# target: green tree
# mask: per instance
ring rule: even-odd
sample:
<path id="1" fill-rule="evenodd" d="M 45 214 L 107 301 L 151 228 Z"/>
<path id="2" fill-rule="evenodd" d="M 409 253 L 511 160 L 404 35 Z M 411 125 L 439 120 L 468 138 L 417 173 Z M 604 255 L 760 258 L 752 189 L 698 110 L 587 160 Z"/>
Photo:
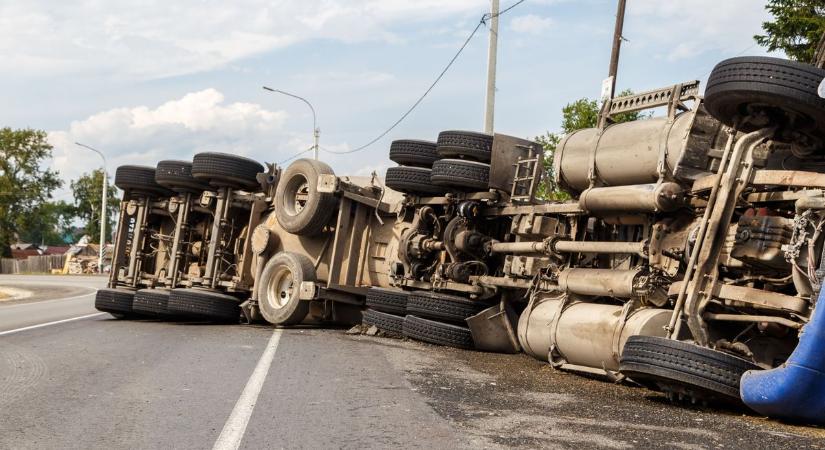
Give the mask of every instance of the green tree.
<path id="1" fill-rule="evenodd" d="M 21 230 L 20 225 L 37 208 L 48 199 L 53 191 L 61 185 L 57 172 L 42 168 L 43 162 L 52 156 L 52 146 L 48 143 L 46 131 L 27 129 L 14 129 L 7 127 L 0 129 L 0 256 L 10 256 L 10 245 Z"/>
<path id="2" fill-rule="evenodd" d="M 552 133 L 548 132 L 533 139 L 544 147 L 544 161 L 545 175 L 537 190 L 537 197 L 543 199 L 561 201 L 569 199 L 570 195 L 564 191 L 555 183 L 553 163 L 557 146 L 565 135 L 577 130 L 597 126 L 600 112 L 597 100 L 582 98 L 566 105 L 562 109 L 561 133 Z M 649 117 L 639 112 L 617 114 L 613 119 L 616 123 L 626 122 Z M 618 96 L 624 96 L 633 94 L 632 90 L 623 90 Z"/>
<path id="3" fill-rule="evenodd" d="M 20 240 L 37 244 L 52 245 L 63 245 L 75 242 L 78 237 L 74 235 L 73 223 L 76 217 L 76 208 L 71 204 L 64 201 L 45 202 L 32 209 L 31 213 L 21 218 L 18 224 L 18 233 Z"/>
<path id="4" fill-rule="evenodd" d="M 762 24 L 764 35 L 757 35 L 753 37 L 759 45 L 766 47 L 769 51 L 782 50 L 789 58 L 808 63 L 815 63 L 815 54 L 817 46 L 825 31 L 825 3 L 821 0 L 768 0 L 766 8 L 773 16 L 773 20 Z"/>
<path id="5" fill-rule="evenodd" d="M 76 216 L 84 223 L 85 232 L 91 237 L 94 242 L 98 242 L 100 237 L 100 218 L 103 183 L 103 170 L 96 170 L 81 176 L 76 180 L 71 182 L 71 187 L 75 200 Z M 119 203 L 116 189 L 112 184 L 108 184 L 106 229 L 107 233 L 111 233 L 113 221 L 112 216 L 118 213 Z"/>

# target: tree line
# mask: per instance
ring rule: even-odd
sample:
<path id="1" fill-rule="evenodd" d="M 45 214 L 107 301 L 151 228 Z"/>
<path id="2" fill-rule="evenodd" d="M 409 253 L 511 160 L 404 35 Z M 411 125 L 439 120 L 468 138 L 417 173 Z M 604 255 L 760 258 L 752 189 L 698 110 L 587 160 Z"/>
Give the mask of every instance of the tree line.
<path id="1" fill-rule="evenodd" d="M 91 170 L 68 184 L 74 199 L 70 201 L 53 199 L 53 193 L 65 185 L 58 172 L 44 166 L 52 157 L 53 147 L 49 144 L 46 131 L 30 129 L 14 129 L 7 127 L 0 129 L 0 256 L 7 257 L 11 255 L 10 247 L 15 241 L 53 246 L 75 243 L 84 233 L 97 242 L 100 236 L 103 171 L 99 169 Z M 107 229 L 111 231 L 112 217 L 118 210 L 118 194 L 116 189 L 110 185 L 108 195 Z"/>

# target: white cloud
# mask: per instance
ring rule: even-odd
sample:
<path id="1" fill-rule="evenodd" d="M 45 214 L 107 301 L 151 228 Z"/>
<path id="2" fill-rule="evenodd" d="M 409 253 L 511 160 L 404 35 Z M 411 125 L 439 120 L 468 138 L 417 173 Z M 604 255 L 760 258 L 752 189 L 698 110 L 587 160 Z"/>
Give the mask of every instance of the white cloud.
<path id="1" fill-rule="evenodd" d="M 229 2 L 194 0 L 146 0 L 137 2 L 111 1 L 58 2 L 47 0 L 32 0 L 23 2 L 2 2 L 0 10 L 0 71 L 12 70 L 28 76 L 109 72 L 121 76 L 148 79 L 200 72 L 222 67 L 237 60 L 313 39 L 327 39 L 345 42 L 392 41 L 399 39 L 392 30 L 395 26 L 427 21 L 486 9 L 487 0 L 421 0 L 412 2 L 405 0 L 314 0 L 279 2 L 264 0 L 236 0 Z"/>
<path id="2" fill-rule="evenodd" d="M 68 181 L 101 166 L 97 155 L 74 144 L 80 142 L 102 150 L 107 157 L 109 173 L 113 174 L 116 167 L 125 164 L 153 165 L 161 159 L 191 159 L 194 154 L 201 151 L 218 151 L 251 156 L 261 161 L 275 162 L 298 149 L 307 148 L 309 141 L 283 131 L 286 112 L 264 110 L 260 105 L 248 103 L 226 103 L 223 94 L 213 88 L 187 94 L 153 108 L 145 106 L 112 109 L 95 114 L 83 120 L 72 122 L 68 129 L 49 132 L 49 141 L 54 147 L 51 168 L 59 171 L 68 189 Z"/>
<path id="3" fill-rule="evenodd" d="M 669 1 L 653 0 L 635 0 L 628 3 L 624 35 L 630 41 L 628 45 L 637 47 L 654 49 L 654 56 L 671 61 L 694 57 L 713 51 L 718 51 L 732 56 L 742 52 L 763 53 L 754 43 L 752 30 L 759 30 L 762 22 L 769 19 L 769 14 L 761 7 L 755 7 L 754 0 L 673 0 Z"/>
<path id="4" fill-rule="evenodd" d="M 553 26 L 554 22 L 550 17 L 544 17 L 533 14 L 528 14 L 522 16 L 514 17 L 510 22 L 510 27 L 514 32 L 535 35 L 541 34 L 549 29 Z"/>

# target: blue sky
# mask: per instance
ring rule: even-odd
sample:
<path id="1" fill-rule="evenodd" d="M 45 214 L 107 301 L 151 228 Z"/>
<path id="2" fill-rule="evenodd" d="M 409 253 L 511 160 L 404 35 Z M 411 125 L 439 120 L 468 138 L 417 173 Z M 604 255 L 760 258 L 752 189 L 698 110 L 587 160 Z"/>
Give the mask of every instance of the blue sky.
<path id="1" fill-rule="evenodd" d="M 490 5 L 487 0 L 327 0 L 279 1 L 145 0 L 26 1 L 0 0 L 0 125 L 46 129 L 56 150 L 49 164 L 68 180 L 100 165 L 95 155 L 71 144 L 78 140 L 106 152 L 110 171 L 122 163 L 152 164 L 160 158 L 190 158 L 197 151 L 222 151 L 246 155 L 262 161 L 277 162 L 311 145 L 311 116 L 306 106 L 295 100 L 262 91 L 263 84 L 308 97 L 317 110 L 323 148 L 346 151 L 371 140 L 399 117 L 434 79 Z M 529 138 L 558 128 L 561 106 L 580 97 L 596 97 L 607 71 L 616 0 L 527 0 L 501 19 L 495 131 Z M 765 54 L 751 39 L 767 16 L 762 0 L 629 0 L 618 86 L 638 91 L 705 77 L 717 61 L 741 54 Z M 339 174 L 365 174 L 391 166 L 386 156 L 392 138 L 434 139 L 440 130 L 482 128 L 487 46 L 486 28 L 481 30 L 445 77 L 418 109 L 388 136 L 363 152 L 344 156 L 321 154 Z M 502 9 L 515 1 L 502 0 Z"/>

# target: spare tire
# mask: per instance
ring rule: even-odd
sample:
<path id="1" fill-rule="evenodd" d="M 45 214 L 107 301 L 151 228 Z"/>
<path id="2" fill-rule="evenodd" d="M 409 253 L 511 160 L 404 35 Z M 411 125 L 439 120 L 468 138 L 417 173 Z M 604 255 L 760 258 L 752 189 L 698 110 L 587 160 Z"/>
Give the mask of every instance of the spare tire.
<path id="1" fill-rule="evenodd" d="M 178 288 L 172 290 L 169 296 L 168 309 L 171 314 L 193 319 L 223 323 L 237 323 L 240 319 L 240 308 L 238 299 L 229 295 L 213 291 L 197 289 L 186 289 Z"/>
<path id="2" fill-rule="evenodd" d="M 472 317 L 490 306 L 481 302 L 458 296 L 432 292 L 422 291 L 418 291 L 411 294 L 407 303 L 407 313 L 424 318 L 456 323 L 464 324 L 467 318 Z"/>
<path id="3" fill-rule="evenodd" d="M 440 186 L 445 186 L 467 191 L 489 191 L 489 181 L 490 165 L 479 162 L 456 159 L 443 159 L 436 162 L 433 166 L 431 177 L 432 184 Z"/>
<path id="4" fill-rule="evenodd" d="M 717 64 L 709 76 L 704 102 L 707 109 L 714 117 L 731 127 L 736 117 L 746 115 L 753 107 L 762 107 L 767 109 L 769 114 L 782 125 L 788 125 L 793 129 L 821 139 L 825 133 L 825 99 L 820 98 L 817 93 L 818 86 L 825 77 L 825 70 L 799 62 L 769 57 L 738 57 L 725 60 Z M 743 124 L 741 131 L 752 131 L 756 129 L 755 125 Z"/>
<path id="5" fill-rule="evenodd" d="M 309 312 L 310 301 L 300 299 L 301 282 L 316 282 L 316 272 L 313 263 L 307 256 L 289 252 L 279 252 L 267 262 L 257 282 L 258 286 L 258 305 L 262 315 L 268 322 L 274 325 L 293 325 L 301 323 L 306 317 Z"/>
<path id="6" fill-rule="evenodd" d="M 417 140 L 396 140 L 391 143 L 389 157 L 393 161 L 402 166 L 410 166 L 415 167 L 430 168 L 435 161 L 439 159 L 436 142 Z"/>
<path id="7" fill-rule="evenodd" d="M 183 192 L 200 193 L 210 188 L 207 184 L 193 177 L 192 172 L 192 163 L 187 161 L 171 160 L 159 161 L 156 168 L 155 177 L 157 184 L 177 192 Z"/>
<path id="8" fill-rule="evenodd" d="M 418 317 L 411 315 L 407 315 L 403 325 L 403 335 L 408 338 L 434 344 L 466 349 L 473 349 L 474 345 L 471 333 L 468 327 L 438 322 Z"/>
<path id="9" fill-rule="evenodd" d="M 434 185 L 431 181 L 431 169 L 419 167 L 392 167 L 387 169 L 385 179 L 385 185 L 392 189 L 406 194 L 430 196 L 442 196 L 445 192 L 445 188 Z"/>
<path id="10" fill-rule="evenodd" d="M 263 165 L 251 159 L 235 155 L 215 152 L 205 152 L 194 155 L 191 172 L 194 178 L 205 181 L 214 186 L 244 189 L 252 189 L 260 186 L 256 175 L 265 171 Z"/>
<path id="11" fill-rule="evenodd" d="M 275 216 L 280 225 L 287 231 L 291 233 L 306 236 L 318 235 L 329 222 L 336 210 L 337 200 L 334 194 L 318 191 L 318 180 L 321 175 L 334 175 L 332 168 L 323 162 L 307 159 L 299 159 L 292 163 L 283 174 L 276 190 L 275 201 Z"/>
<path id="12" fill-rule="evenodd" d="M 762 369 L 754 363 L 732 355 L 693 344 L 659 337 L 641 336 L 631 336 L 624 345 L 620 360 L 620 372 L 634 381 L 647 386 L 664 391 L 670 395 L 702 402 L 715 401 L 737 404 L 741 403 L 739 388 L 740 379 L 746 371 Z"/>
<path id="13" fill-rule="evenodd" d="M 171 196 L 173 193 L 156 183 L 156 169 L 153 167 L 133 165 L 123 165 L 116 169 L 114 181 L 115 186 L 124 191 L 139 195 L 158 196 Z"/>
<path id="14" fill-rule="evenodd" d="M 439 133 L 437 144 L 437 150 L 439 155 L 443 158 L 465 158 L 485 163 L 489 163 L 491 159 L 493 140 L 493 135 L 484 133 L 465 131 L 454 131 L 452 130 Z"/>

